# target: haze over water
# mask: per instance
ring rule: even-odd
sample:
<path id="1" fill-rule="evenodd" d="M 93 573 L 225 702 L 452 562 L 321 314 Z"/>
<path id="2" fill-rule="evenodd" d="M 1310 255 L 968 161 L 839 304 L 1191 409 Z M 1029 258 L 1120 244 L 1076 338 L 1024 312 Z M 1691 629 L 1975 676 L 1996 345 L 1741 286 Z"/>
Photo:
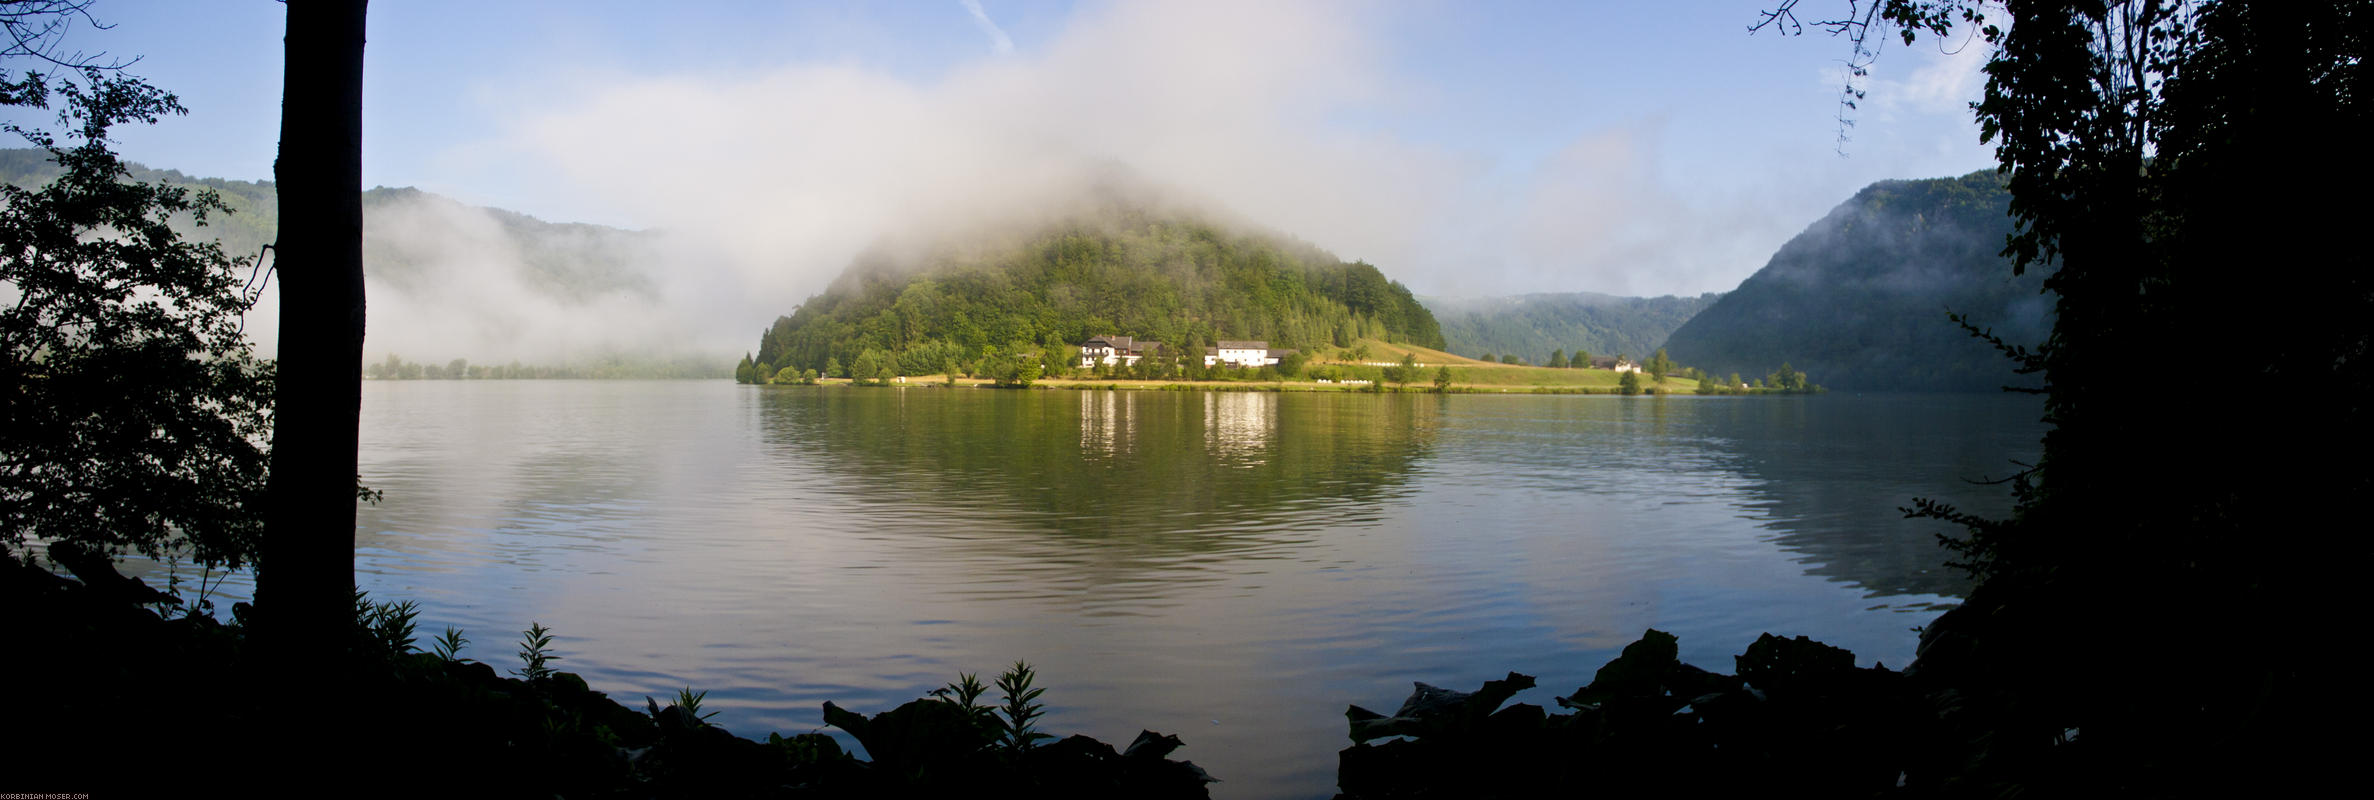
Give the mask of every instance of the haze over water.
<path id="1" fill-rule="evenodd" d="M 1809 635 L 1898 669 L 1910 660 L 1914 634 L 1963 588 L 1932 539 L 1939 526 L 1903 521 L 1893 509 L 1923 495 L 1994 513 L 2008 504 L 2002 488 L 1968 484 L 2031 459 L 2039 432 L 2033 400 L 1990 396 L 1738 398 L 764 388 L 717 382 L 414 381 L 365 383 L 362 476 L 387 499 L 360 512 L 357 580 L 376 597 L 419 600 L 423 637 L 454 624 L 474 640 L 465 654 L 510 670 L 518 631 L 537 620 L 557 630 L 560 664 L 622 702 L 702 688 L 720 724 L 746 737 L 820 729 L 822 701 L 876 714 L 956 678 L 1029 659 L 1048 688 L 1046 730 L 1126 743 L 1141 727 L 1182 736 L 1187 757 L 1219 776 L 1218 798 L 1329 795 L 1346 703 L 1390 710 L 1417 680 L 1464 690 L 1514 669 L 1542 682 L 1516 701 L 1550 705 L 1650 626 L 1680 634 L 1684 660 L 1720 671 L 1760 632 Z"/>

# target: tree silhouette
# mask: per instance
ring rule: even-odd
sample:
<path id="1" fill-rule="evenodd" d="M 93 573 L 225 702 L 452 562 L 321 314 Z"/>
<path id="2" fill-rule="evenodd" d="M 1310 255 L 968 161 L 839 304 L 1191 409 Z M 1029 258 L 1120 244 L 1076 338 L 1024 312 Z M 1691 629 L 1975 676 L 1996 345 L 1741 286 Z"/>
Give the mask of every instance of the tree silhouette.
<path id="1" fill-rule="evenodd" d="M 253 360 L 239 326 L 253 299 L 219 246 L 183 242 L 170 225 L 178 214 L 200 222 L 229 210 L 213 193 L 134 182 L 106 141 L 112 127 L 184 112 L 174 97 L 127 75 L 48 53 L 63 22 L 38 15 L 80 15 L 80 3 L 8 3 L 0 11 L 11 42 L 0 58 L 30 56 L 65 69 L 0 73 L 0 105 L 45 109 L 57 97 L 62 135 L 13 123 L 4 127 L 46 151 L 62 172 L 40 189 L 0 186 L 0 284 L 13 296 L 0 314 L 0 369 L 10 393 L 0 408 L 0 555 L 31 564 L 34 540 L 46 540 L 53 562 L 104 566 L 107 556 L 136 553 L 158 559 L 187 558 L 211 568 L 239 568 L 257 555 L 272 380 L 270 365 Z"/>
<path id="2" fill-rule="evenodd" d="M 2323 690 L 2351 679 L 2341 668 L 2273 649 L 2234 656 L 2197 652 L 2161 659 L 2206 633 L 2274 644 L 2306 643 L 2338 635 L 2323 610 L 2350 606 L 2351 571 L 2374 551 L 2338 514 L 2373 487 L 2363 461 L 2330 458 L 2329 443 L 2368 441 L 2369 337 L 2374 301 L 2366 250 L 2350 241 L 2364 207 L 2299 186 L 2362 187 L 2373 170 L 2360 150 L 2374 131 L 2366 95 L 2374 37 L 2374 3 L 2140 0 L 2082 3 L 1889 0 L 1849 4 L 1846 16 L 1816 24 L 1850 38 L 1860 70 L 1885 38 L 1980 41 L 1995 48 L 1977 118 L 2005 173 L 2017 229 L 2006 245 L 2015 270 L 2045 269 L 2057 316 L 2050 337 L 2034 350 L 1992 338 L 2022 372 L 2043 375 L 2047 430 L 2041 461 L 2013 477 L 2019 505 L 2010 519 L 1988 521 L 1925 502 L 1915 512 L 1968 525 L 1956 549 L 1984 580 L 1965 605 L 1929 627 L 1921 659 L 1923 676 L 1959 696 L 1947 730 L 1965 751 L 1964 790 L 2091 787 L 2146 794 L 2271 793 L 2346 760 L 2363 734 L 2327 735 L 2330 722 L 2355 726 L 2369 701 Z M 2205 421 L 2234 423 L 2242 435 L 2203 435 L 2201 408 L 2128 376 L 2203 374 L 2204 389 L 2301 387 L 2267 414 L 2238 408 Z M 2204 333 L 2243 324 L 2271 350 Z M 1766 24 L 1796 25 L 1792 1 L 1767 14 Z"/>
<path id="3" fill-rule="evenodd" d="M 288 3 L 281 152 L 275 166 L 280 218 L 274 253 L 280 288 L 279 376 L 273 434 L 274 447 L 257 601 L 260 641 L 276 644 L 293 664 L 303 638 L 352 626 L 355 495 L 364 309 L 361 237 L 361 89 L 365 3 L 359 0 Z"/>

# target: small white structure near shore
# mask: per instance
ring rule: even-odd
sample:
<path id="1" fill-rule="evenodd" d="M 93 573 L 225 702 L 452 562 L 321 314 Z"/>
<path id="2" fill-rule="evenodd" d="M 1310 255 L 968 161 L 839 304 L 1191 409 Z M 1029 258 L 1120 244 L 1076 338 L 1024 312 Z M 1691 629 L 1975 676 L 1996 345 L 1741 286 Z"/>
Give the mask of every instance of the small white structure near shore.
<path id="1" fill-rule="evenodd" d="M 1133 366 L 1149 354 L 1159 352 L 1163 346 L 1161 342 L 1148 340 L 1141 341 L 1128 336 L 1095 336 L 1081 344 L 1081 367 L 1086 368 L 1102 363 L 1108 365 Z"/>
<path id="2" fill-rule="evenodd" d="M 1589 360 L 1588 367 L 1596 369 L 1608 369 L 1619 373 L 1644 371 L 1638 364 L 1626 358 L 1608 357 L 1593 357 Z"/>
<path id="3" fill-rule="evenodd" d="M 1104 335 L 1090 338 L 1081 344 L 1079 367 L 1088 368 L 1099 364 L 1125 366 L 1133 366 L 1147 356 L 1159 357 L 1165 346 L 1159 341 L 1137 340 L 1132 337 Z M 1253 368 L 1278 365 L 1285 357 L 1294 353 L 1294 349 L 1273 349 L 1263 340 L 1222 340 L 1214 347 L 1204 348 L 1203 363 L 1205 367 L 1223 366 Z"/>
<path id="4" fill-rule="evenodd" d="M 1255 368 L 1280 364 L 1283 357 L 1294 352 L 1290 349 L 1270 349 L 1266 341 L 1256 340 L 1220 340 L 1213 348 L 1206 348 L 1204 363 L 1205 367 L 1228 366 Z"/>

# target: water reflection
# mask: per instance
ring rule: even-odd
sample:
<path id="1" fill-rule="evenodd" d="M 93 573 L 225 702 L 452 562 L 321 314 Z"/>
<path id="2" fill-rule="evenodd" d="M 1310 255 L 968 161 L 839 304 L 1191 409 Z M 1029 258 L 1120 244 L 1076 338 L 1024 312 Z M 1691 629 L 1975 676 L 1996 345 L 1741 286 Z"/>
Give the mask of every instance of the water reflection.
<path id="1" fill-rule="evenodd" d="M 1277 422 L 1278 395 L 1270 393 L 1242 392 L 1203 393 L 1206 442 L 1207 449 L 1218 459 L 1233 466 L 1250 467 L 1260 464 Z"/>
<path id="2" fill-rule="evenodd" d="M 1936 534 L 1956 532 L 1948 526 L 1905 520 L 1899 509 L 1920 496 L 1950 502 L 1978 514 L 2001 514 L 2009 507 L 2006 489 L 1973 482 L 2015 470 L 2014 462 L 2032 462 L 2042 428 L 2033 398 L 1991 395 L 1861 397 L 1843 395 L 1793 398 L 1497 398 L 1489 405 L 1469 405 L 1457 415 L 1456 441 L 1441 448 L 1443 480 L 1473 485 L 1476 492 L 1510 493 L 1513 502 L 1538 502 L 1539 494 L 1574 492 L 1589 496 L 1577 505 L 1595 519 L 1630 512 L 1712 507 L 1750 523 L 1811 575 L 1855 587 L 1865 596 L 1923 610 L 1968 591 L 1966 576 L 1942 566 L 1947 554 L 1936 545 Z M 1689 537 L 1698 532 L 1671 519 L 1639 524 Z"/>
<path id="3" fill-rule="evenodd" d="M 363 475 L 389 499 L 360 513 L 357 578 L 376 596 L 420 600 L 425 632 L 456 624 L 480 642 L 469 655 L 507 668 L 511 634 L 536 620 L 558 629 L 566 665 L 622 700 L 700 687 L 736 733 L 814 730 L 821 701 L 879 712 L 955 676 L 1029 657 L 1051 688 L 1048 728 L 1125 742 L 1142 726 L 1183 735 L 1189 756 L 1222 776 L 1216 797 L 1325 796 L 1347 702 L 1394 703 L 1415 679 L 1456 687 L 1523 670 L 1550 688 L 1581 681 L 1645 626 L 1681 633 L 1685 658 L 1719 667 L 1762 631 L 1809 634 L 1900 667 L 1928 605 L 1957 592 L 1928 527 L 1903 522 L 1893 510 L 1916 495 L 1999 508 L 2000 488 L 1965 485 L 2033 452 L 2035 409 L 2016 398 L 1653 398 L 742 387 L 718 383 L 394 382 L 364 386 Z"/>
<path id="4" fill-rule="evenodd" d="M 1746 507 L 1811 574 L 1857 586 L 1872 598 L 1907 597 L 1910 605 L 1923 606 L 1922 596 L 1960 597 L 1972 587 L 1966 573 L 1941 566 L 1947 554 L 1934 544 L 1936 535 L 1961 533 L 1949 524 L 1905 519 L 1901 510 L 1917 496 L 1943 501 L 1985 517 L 2009 512 L 2009 488 L 1991 483 L 2034 461 L 2042 429 L 2040 401 L 2018 395 L 1946 395 L 1856 396 L 1850 395 L 1728 405 L 1720 422 L 1729 432 L 1718 444 L 1724 465 L 1755 481 Z"/>
<path id="5" fill-rule="evenodd" d="M 968 516 L 967 535 L 986 527 L 1058 534 L 1064 541 L 1115 543 L 1164 554 L 1212 554 L 1305 539 L 1266 534 L 1373 523 L 1375 500 L 1404 492 L 1411 472 L 1428 455 L 1434 423 L 1414 419 L 1416 399 L 1303 394 L 1093 391 L 1064 393 L 921 389 L 882 393 L 815 388 L 765 392 L 759 398 L 759 436 L 768 450 L 829 467 L 844 482 L 835 492 L 873 500 L 962 505 Z M 997 547 L 1007 540 L 964 535 L 965 542 Z M 1295 425 L 1281 425 L 1281 406 L 1293 405 Z"/>
<path id="6" fill-rule="evenodd" d="M 1128 450 L 1132 445 L 1132 416 L 1139 392 L 1106 391 L 1080 391 L 1081 447 L 1083 453 L 1102 453 L 1109 456 Z"/>

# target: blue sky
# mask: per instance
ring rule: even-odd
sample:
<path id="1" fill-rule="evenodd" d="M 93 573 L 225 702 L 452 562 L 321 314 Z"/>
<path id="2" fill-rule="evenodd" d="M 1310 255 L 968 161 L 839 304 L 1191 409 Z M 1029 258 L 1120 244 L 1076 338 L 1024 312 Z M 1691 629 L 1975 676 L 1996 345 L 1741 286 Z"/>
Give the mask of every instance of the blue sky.
<path id="1" fill-rule="evenodd" d="M 918 219 L 981 214 L 1032 196 L 1034 178 L 1077 162 L 1116 163 L 1349 257 L 1366 259 L 1427 295 L 1559 291 L 1659 294 L 1729 290 L 1781 243 L 1871 180 L 1959 174 L 1993 165 L 1965 106 L 1977 94 L 1983 46 L 1950 55 L 1932 44 L 1886 49 L 1842 158 L 1835 130 L 1842 42 L 1814 33 L 1794 39 L 1745 31 L 1768 2 L 1019 2 L 1015 0 L 793 3 L 381 2 L 371 8 L 366 74 L 365 184 L 411 186 L 550 219 L 669 230 L 705 238 L 738 279 L 723 282 L 784 309 L 817 289 L 865 243 Z M 132 71 L 179 95 L 192 113 L 119 138 L 130 158 L 203 176 L 268 179 L 277 137 L 283 5 L 265 0 L 99 0 L 92 11 L 114 29 L 74 32 L 70 47 L 142 58 Z"/>

